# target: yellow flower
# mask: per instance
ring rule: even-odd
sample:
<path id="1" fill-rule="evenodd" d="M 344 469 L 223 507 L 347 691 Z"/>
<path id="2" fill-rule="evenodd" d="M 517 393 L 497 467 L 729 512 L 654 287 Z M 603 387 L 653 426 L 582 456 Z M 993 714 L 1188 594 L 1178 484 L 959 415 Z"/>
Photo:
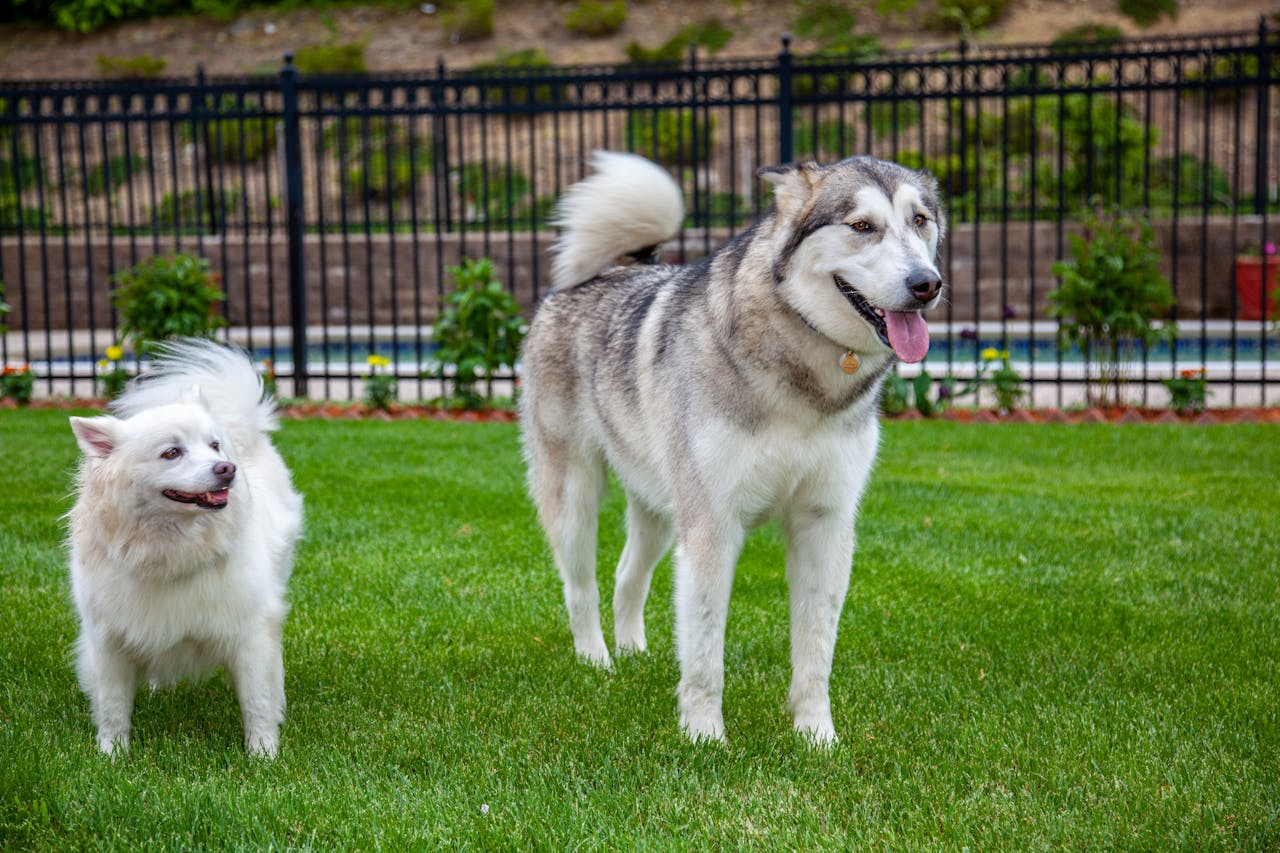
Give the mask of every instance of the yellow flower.
<path id="1" fill-rule="evenodd" d="M 124 355 L 123 349 L 118 345 L 110 345 L 105 352 L 106 358 L 111 361 L 118 361 L 122 359 Z"/>
<path id="2" fill-rule="evenodd" d="M 108 362 L 106 359 L 102 359 L 97 362 L 98 368 L 104 370 L 108 369 Z"/>
<path id="3" fill-rule="evenodd" d="M 1010 355 L 1008 350 L 1002 350 L 999 355 L 1000 359 L 1005 360 L 1009 359 Z"/>
<path id="4" fill-rule="evenodd" d="M 1000 357 L 999 351 L 991 347 L 983 349 L 980 354 L 982 359 L 985 361 L 993 361 Z"/>
<path id="5" fill-rule="evenodd" d="M 389 366 L 390 360 L 383 356 L 375 354 L 370 354 L 367 358 L 368 364 L 376 368 Z"/>

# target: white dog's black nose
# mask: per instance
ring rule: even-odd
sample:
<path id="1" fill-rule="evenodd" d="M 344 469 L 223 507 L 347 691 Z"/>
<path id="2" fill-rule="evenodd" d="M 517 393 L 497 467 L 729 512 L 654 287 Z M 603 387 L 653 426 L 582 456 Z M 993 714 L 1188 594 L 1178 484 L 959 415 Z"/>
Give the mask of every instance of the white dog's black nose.
<path id="1" fill-rule="evenodd" d="M 935 299 L 942 287 L 942 282 L 940 276 L 932 270 L 920 268 L 912 271 L 907 277 L 906 284 L 914 297 L 923 304 Z"/>
<path id="2" fill-rule="evenodd" d="M 225 483 L 229 483 L 234 479 L 236 472 L 236 467 L 234 463 L 224 460 L 214 464 L 211 472 Z"/>

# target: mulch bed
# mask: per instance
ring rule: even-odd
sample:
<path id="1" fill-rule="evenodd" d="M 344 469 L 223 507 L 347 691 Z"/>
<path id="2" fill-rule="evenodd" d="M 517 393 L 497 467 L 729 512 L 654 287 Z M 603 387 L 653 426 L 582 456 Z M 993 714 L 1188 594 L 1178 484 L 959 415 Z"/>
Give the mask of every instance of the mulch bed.
<path id="1" fill-rule="evenodd" d="M 998 413 L 984 409 L 953 408 L 933 418 L 964 423 L 1113 423 L 1227 424 L 1236 423 L 1280 423 L 1280 407 L 1216 408 L 1181 416 L 1168 409 L 1147 409 L 1132 407 L 1109 407 L 1078 410 L 1042 409 Z M 362 403 L 303 402 L 282 406 L 279 413 L 284 418 L 360 419 L 383 420 L 443 420 L 461 422 L 515 422 L 517 413 L 510 410 L 472 411 L 439 408 L 421 405 L 394 405 L 389 411 L 376 409 Z M 28 406 L 39 409 L 105 408 L 106 401 L 99 399 L 33 400 Z M 888 420 L 924 420 L 918 411 L 911 409 Z M 17 408 L 11 399 L 0 400 L 0 410 Z"/>

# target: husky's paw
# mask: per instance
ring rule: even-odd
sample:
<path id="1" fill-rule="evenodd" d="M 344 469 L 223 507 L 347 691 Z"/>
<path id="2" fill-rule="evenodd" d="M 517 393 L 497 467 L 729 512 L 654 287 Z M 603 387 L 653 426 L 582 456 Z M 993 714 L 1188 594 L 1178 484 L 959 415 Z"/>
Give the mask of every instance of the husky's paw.
<path id="1" fill-rule="evenodd" d="M 279 736 L 278 731 L 259 731 L 246 733 L 245 746 L 250 755 L 262 758 L 273 759 L 277 757 L 278 752 Z"/>
<path id="2" fill-rule="evenodd" d="M 113 758 L 122 757 L 129 753 L 129 732 L 104 732 L 99 733 L 97 740 L 97 746 L 102 753 Z"/>
<path id="3" fill-rule="evenodd" d="M 638 626 L 624 628 L 621 624 L 616 628 L 615 635 L 616 646 L 618 654 L 644 653 L 647 649 L 647 643 L 643 623 Z"/>

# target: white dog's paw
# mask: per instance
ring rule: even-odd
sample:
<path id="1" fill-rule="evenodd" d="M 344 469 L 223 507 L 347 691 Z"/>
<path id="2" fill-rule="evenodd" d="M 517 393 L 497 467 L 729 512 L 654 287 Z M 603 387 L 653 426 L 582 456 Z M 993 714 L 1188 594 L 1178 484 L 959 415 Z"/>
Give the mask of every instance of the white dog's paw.
<path id="1" fill-rule="evenodd" d="M 806 714 L 797 712 L 794 723 L 794 729 L 812 745 L 816 747 L 830 747 L 837 743 L 838 739 L 829 709 Z"/>
<path id="2" fill-rule="evenodd" d="M 102 753 L 113 758 L 126 756 L 129 751 L 129 732 L 109 732 L 103 731 L 98 734 L 97 741 L 97 746 Z"/>
<path id="3" fill-rule="evenodd" d="M 601 669 L 610 669 L 612 663 L 609 653 L 603 642 L 593 644 L 581 646 L 575 643 L 575 650 L 579 659 Z"/>
<path id="4" fill-rule="evenodd" d="M 246 733 L 245 745 L 246 749 L 252 756 L 270 759 L 276 758 L 278 753 L 279 739 L 278 731 L 269 730 Z"/>
<path id="5" fill-rule="evenodd" d="M 723 743 L 725 739 L 725 729 L 722 714 L 705 712 L 703 713 L 681 713 L 680 726 L 686 736 L 695 743 L 706 742 L 718 742 Z"/>

